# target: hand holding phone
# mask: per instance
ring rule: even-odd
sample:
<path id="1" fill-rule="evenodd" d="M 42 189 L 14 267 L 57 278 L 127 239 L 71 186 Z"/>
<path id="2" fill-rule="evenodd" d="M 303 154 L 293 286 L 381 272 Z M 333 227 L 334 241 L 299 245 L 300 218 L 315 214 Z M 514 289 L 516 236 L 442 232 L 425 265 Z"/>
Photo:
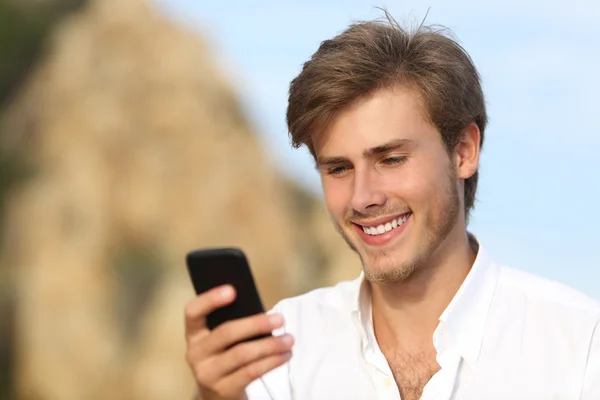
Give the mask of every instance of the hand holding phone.
<path id="1" fill-rule="evenodd" d="M 264 312 L 264 308 L 255 283 L 249 264 L 245 255 L 239 248 L 218 248 L 198 250 L 189 253 L 186 258 L 189 274 L 196 293 L 201 294 L 215 287 L 223 285 L 232 285 L 237 294 L 236 299 L 230 304 L 214 311 L 207 316 L 207 327 L 212 330 L 224 322 L 254 315 Z"/>
<path id="2" fill-rule="evenodd" d="M 271 332 L 283 325 L 283 317 L 278 314 L 266 315 L 245 256 L 238 248 L 200 250 L 189 253 L 186 260 L 193 285 L 198 296 L 186 305 L 186 338 L 187 346 L 186 359 L 193 372 L 203 400 L 232 399 L 245 399 L 245 389 L 251 382 L 284 363 L 290 359 L 293 339 L 290 335 L 272 337 Z"/>

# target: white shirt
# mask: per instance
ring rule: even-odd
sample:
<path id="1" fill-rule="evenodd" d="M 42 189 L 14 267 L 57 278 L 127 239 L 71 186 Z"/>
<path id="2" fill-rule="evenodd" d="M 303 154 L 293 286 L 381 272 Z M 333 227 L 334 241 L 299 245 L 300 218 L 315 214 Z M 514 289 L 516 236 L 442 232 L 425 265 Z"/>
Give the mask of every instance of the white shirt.
<path id="1" fill-rule="evenodd" d="M 578 292 L 563 285 L 495 263 L 480 245 L 474 265 L 455 296 L 441 316 L 433 340 L 440 369 L 425 386 L 421 400 L 538 400 L 563 399 L 600 400 L 600 304 Z M 389 366 L 374 336 L 370 303 L 366 282 L 362 275 L 357 279 L 281 301 L 271 310 L 282 313 L 286 322 L 283 331 L 293 334 L 295 341 L 291 360 L 250 385 L 247 389 L 248 400 L 271 399 L 262 382 L 276 400 L 363 400 L 368 399 L 399 400 L 400 396 Z"/>

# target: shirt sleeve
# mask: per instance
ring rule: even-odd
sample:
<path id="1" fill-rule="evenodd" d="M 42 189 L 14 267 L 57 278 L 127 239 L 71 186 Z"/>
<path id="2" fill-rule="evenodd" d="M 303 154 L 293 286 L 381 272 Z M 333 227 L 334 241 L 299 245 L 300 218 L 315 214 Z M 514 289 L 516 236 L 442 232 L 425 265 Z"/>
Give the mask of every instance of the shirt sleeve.
<path id="1" fill-rule="evenodd" d="M 292 400 L 291 389 L 289 377 L 289 360 L 288 362 L 272 370 L 261 378 L 254 381 L 247 387 L 246 392 L 248 400 Z M 268 314 L 275 313 L 281 313 L 284 318 L 287 323 L 286 317 L 290 317 L 285 313 L 283 302 L 279 302 L 272 310 L 268 311 Z M 278 336 L 287 332 L 286 326 L 284 321 L 284 326 L 274 331 L 272 335 Z"/>
<path id="2" fill-rule="evenodd" d="M 600 399 L 600 320 L 596 324 L 592 337 L 586 370 L 584 377 L 583 391 L 581 399 L 584 400 L 593 400 Z"/>

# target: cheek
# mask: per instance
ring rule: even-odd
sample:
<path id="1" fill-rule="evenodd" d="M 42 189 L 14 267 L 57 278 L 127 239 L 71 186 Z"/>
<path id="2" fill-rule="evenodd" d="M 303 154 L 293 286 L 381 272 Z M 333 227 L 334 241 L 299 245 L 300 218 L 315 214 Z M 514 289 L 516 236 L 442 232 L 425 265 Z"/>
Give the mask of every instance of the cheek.
<path id="1" fill-rule="evenodd" d="M 400 199 L 410 207 L 419 207 L 420 204 L 430 201 L 435 197 L 440 184 L 438 174 L 433 170 L 422 163 L 413 162 L 395 170 L 391 170 L 386 174 L 384 179 L 386 191 L 392 196 Z"/>
<path id="2" fill-rule="evenodd" d="M 341 216 L 343 216 L 346 209 L 351 199 L 348 193 L 349 193 L 344 180 L 337 180 L 325 178 L 322 181 L 323 192 L 325 203 L 329 213 L 337 219 Z"/>

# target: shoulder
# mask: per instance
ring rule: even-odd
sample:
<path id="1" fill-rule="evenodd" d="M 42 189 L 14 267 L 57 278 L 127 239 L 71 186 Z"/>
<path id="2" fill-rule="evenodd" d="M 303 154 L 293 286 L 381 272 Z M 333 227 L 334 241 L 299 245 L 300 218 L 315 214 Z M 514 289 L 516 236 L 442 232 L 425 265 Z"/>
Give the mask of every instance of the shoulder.
<path id="1" fill-rule="evenodd" d="M 577 354 L 582 356 L 588 353 L 590 343 L 600 320 L 600 305 L 598 301 L 575 289 L 559 282 L 517 269 L 508 267 L 501 267 L 498 285 L 493 301 L 492 314 L 503 321 L 503 327 L 509 320 L 513 327 L 519 327 L 529 340 L 545 344 L 552 352 Z"/>
<path id="2" fill-rule="evenodd" d="M 588 314 L 600 318 L 600 302 L 597 300 L 565 284 L 546 278 L 518 269 L 506 266 L 502 266 L 500 270 L 500 279 L 499 281 L 500 289 L 511 293 L 527 301 L 538 305 L 576 313 Z"/>

